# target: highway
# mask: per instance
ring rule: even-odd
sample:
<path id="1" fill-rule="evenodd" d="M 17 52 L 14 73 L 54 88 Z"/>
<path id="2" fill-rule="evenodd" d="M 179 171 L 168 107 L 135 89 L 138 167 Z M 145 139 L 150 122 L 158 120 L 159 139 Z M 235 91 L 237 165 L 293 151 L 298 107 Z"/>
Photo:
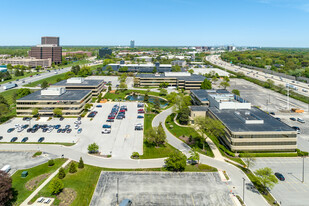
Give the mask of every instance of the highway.
<path id="1" fill-rule="evenodd" d="M 11 89 L 16 89 L 21 88 L 25 87 L 23 86 L 32 82 L 38 81 L 49 77 L 67 72 L 71 70 L 71 67 L 65 67 L 67 68 L 55 69 L 49 69 L 50 71 L 49 73 L 46 69 L 46 71 L 37 75 L 31 76 L 33 77 L 28 77 L 20 79 L 17 82 L 16 80 L 11 82 L 11 83 L 15 84 L 14 83 L 18 85 L 17 87 Z M 81 65 L 79 66 L 95 66 L 101 64 L 101 62 L 97 63 L 92 63 Z M 1 84 L 0 87 L 0 93 L 5 91 L 2 86 L 6 84 Z"/>
<path id="2" fill-rule="evenodd" d="M 283 85 L 285 88 L 287 83 L 294 86 L 298 88 L 296 89 L 298 90 L 290 89 L 297 93 L 301 94 L 301 95 L 309 97 L 309 84 L 302 82 L 281 77 L 274 75 L 269 74 L 251 69 L 234 65 L 230 63 L 228 63 L 222 60 L 221 59 L 219 55 L 208 55 L 210 56 L 206 56 L 206 60 L 218 66 L 222 67 L 227 70 L 235 72 L 243 72 L 246 76 L 263 81 L 267 81 L 269 78 L 273 81 L 276 86 L 281 85 Z"/>

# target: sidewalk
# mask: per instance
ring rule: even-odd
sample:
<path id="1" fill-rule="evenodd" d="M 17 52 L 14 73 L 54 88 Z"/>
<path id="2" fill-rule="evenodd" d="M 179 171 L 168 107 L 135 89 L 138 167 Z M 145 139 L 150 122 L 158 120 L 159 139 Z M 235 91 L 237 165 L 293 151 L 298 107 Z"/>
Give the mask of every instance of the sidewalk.
<path id="1" fill-rule="evenodd" d="M 64 166 L 68 165 L 71 160 L 69 158 L 65 163 L 52 174 L 34 191 L 21 205 L 22 206 L 28 206 L 28 202 L 30 202 L 33 197 L 38 194 L 39 191 L 45 186 L 57 175 L 59 170 L 62 167 L 66 167 Z"/>

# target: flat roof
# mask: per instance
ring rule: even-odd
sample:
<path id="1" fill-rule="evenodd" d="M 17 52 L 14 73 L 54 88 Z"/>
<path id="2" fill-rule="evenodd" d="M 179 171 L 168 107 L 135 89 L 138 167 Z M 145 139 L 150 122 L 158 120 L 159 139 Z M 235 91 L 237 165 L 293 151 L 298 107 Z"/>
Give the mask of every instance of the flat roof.
<path id="1" fill-rule="evenodd" d="M 41 90 L 39 90 L 17 100 L 18 101 L 42 101 L 46 100 L 51 101 L 77 101 L 82 99 L 90 93 L 93 91 L 91 90 L 65 90 L 67 91 L 60 95 L 41 95 Z"/>
<path id="2" fill-rule="evenodd" d="M 193 111 L 208 111 L 208 107 L 204 106 L 190 106 L 190 109 Z"/>
<path id="3" fill-rule="evenodd" d="M 187 76 L 165 76 L 164 72 L 163 74 L 137 74 L 136 77 L 145 78 L 175 78 L 179 80 L 190 81 L 205 81 L 203 80 L 207 78 L 201 75 L 191 74 L 193 75 Z"/>
<path id="4" fill-rule="evenodd" d="M 207 91 L 203 89 L 199 89 L 201 90 L 191 90 L 191 92 L 197 99 L 198 97 L 198 100 L 202 102 L 204 101 L 208 101 L 207 95 Z"/>
<path id="5" fill-rule="evenodd" d="M 81 83 L 67 83 L 67 80 L 63 80 L 52 85 L 50 86 L 83 86 L 87 87 L 88 85 L 88 87 L 93 86 L 97 86 L 103 83 L 105 81 L 103 80 L 97 80 L 83 79 L 85 80 Z"/>
<path id="6" fill-rule="evenodd" d="M 286 124 L 280 121 L 269 115 L 263 111 L 253 106 L 251 109 L 238 109 L 240 110 L 228 109 L 220 110 L 215 107 L 209 107 L 209 111 L 211 111 L 229 130 L 233 132 L 280 132 L 284 131 L 289 132 L 296 131 Z M 255 120 L 259 122 L 263 121 L 264 123 L 246 124 L 244 120 L 254 121 Z"/>

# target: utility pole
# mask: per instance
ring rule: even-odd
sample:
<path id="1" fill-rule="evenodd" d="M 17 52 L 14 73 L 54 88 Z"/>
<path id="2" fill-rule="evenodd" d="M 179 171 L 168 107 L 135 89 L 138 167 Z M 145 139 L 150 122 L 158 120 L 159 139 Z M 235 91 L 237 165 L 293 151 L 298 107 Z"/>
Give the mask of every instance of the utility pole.
<path id="1" fill-rule="evenodd" d="M 117 192 L 116 196 L 117 200 L 117 206 L 119 203 L 119 178 L 117 178 Z"/>
<path id="2" fill-rule="evenodd" d="M 245 204 L 245 195 L 244 197 L 245 193 L 245 178 L 243 178 L 243 201 Z"/>
<path id="3" fill-rule="evenodd" d="M 303 158 L 303 163 L 302 176 L 302 183 L 304 183 L 304 173 L 305 167 L 304 169 L 305 161 L 304 162 L 305 158 L 303 155 L 302 160 Z"/>
<path id="4" fill-rule="evenodd" d="M 290 85 L 288 83 L 287 94 L 287 110 L 289 111 L 290 110 L 289 107 L 289 87 Z"/>

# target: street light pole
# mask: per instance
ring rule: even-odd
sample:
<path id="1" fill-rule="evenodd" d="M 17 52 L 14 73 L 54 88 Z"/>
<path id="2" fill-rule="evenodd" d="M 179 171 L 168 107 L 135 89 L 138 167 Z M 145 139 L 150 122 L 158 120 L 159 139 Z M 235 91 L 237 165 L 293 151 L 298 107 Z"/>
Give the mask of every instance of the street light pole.
<path id="1" fill-rule="evenodd" d="M 303 155 L 302 160 L 303 158 L 303 164 L 302 177 L 302 183 L 304 183 L 304 168 L 305 160 L 304 162 L 305 158 Z"/>
<path id="2" fill-rule="evenodd" d="M 119 203 L 119 178 L 117 178 L 117 192 L 116 196 L 117 200 L 117 206 Z"/>
<path id="3" fill-rule="evenodd" d="M 243 178 L 243 201 L 245 204 L 245 195 L 244 197 L 245 193 L 245 178 Z"/>

